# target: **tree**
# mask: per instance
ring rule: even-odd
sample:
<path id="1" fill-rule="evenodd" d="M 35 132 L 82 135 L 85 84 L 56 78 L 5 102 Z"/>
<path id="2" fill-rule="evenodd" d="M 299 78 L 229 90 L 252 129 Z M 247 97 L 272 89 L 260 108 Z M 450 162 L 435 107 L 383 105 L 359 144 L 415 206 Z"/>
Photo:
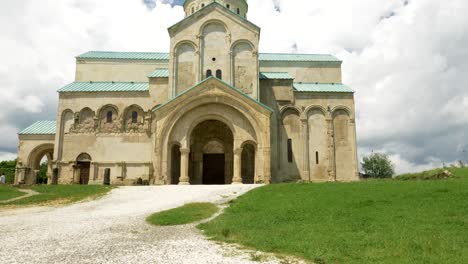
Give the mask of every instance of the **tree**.
<path id="1" fill-rule="evenodd" d="M 0 175 L 1 173 L 5 174 L 6 178 L 6 183 L 13 183 L 15 175 L 16 161 L 17 160 L 14 160 L 10 161 L 1 161 L 0 164 Z"/>
<path id="2" fill-rule="evenodd" d="M 394 169 L 394 165 L 389 159 L 388 155 L 380 153 L 374 153 L 370 155 L 363 158 L 362 167 L 366 176 L 370 178 L 391 178 L 395 173 Z"/>

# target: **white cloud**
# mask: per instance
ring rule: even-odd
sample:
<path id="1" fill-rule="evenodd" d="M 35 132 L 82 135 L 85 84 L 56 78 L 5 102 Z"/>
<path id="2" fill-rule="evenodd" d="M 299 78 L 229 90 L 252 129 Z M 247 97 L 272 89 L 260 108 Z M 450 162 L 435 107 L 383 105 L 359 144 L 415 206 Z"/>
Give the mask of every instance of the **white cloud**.
<path id="1" fill-rule="evenodd" d="M 250 0 L 249 19 L 262 28 L 261 52 L 285 52 L 332 53 L 343 59 L 343 80 L 356 90 L 357 123 L 360 154 L 367 154 L 373 149 L 379 149 L 391 154 L 400 172 L 437 166 L 442 162 L 468 158 L 463 150 L 468 150 L 467 136 L 468 126 L 468 76 L 468 16 L 468 2 L 463 0 L 381 0 Z M 57 98 L 55 91 L 74 79 L 74 56 L 89 50 L 160 51 L 167 51 L 169 46 L 168 27 L 184 17 L 182 6 L 171 7 L 170 0 L 146 1 L 156 3 L 155 9 L 149 9 L 143 1 L 113 0 L 17 0 L 0 3 L 0 40 L 2 44 L 0 70 L 0 90 L 4 96 L 0 100 L 3 110 L 0 114 L 0 127 L 20 129 L 37 119 L 50 119 L 55 117 Z M 0 151 L 15 152 L 17 142 L 9 137 L 0 144 Z"/>

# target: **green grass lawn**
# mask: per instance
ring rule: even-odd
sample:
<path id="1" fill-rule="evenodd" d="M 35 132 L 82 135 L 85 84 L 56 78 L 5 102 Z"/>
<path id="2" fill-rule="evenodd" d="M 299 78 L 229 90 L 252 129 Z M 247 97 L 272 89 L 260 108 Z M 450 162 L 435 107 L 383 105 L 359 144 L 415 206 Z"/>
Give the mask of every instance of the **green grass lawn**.
<path id="1" fill-rule="evenodd" d="M 195 222 L 203 220 L 208 218 L 218 211 L 218 209 L 216 205 L 209 203 L 191 203 L 177 208 L 157 213 L 154 214 L 146 218 L 146 221 L 151 224 L 159 226 L 169 226 L 186 224 Z"/>
<path id="2" fill-rule="evenodd" d="M 10 186 L 4 185 L 0 185 L 0 201 L 3 201 L 18 197 L 24 195 L 26 194 L 17 190 L 19 189 Z"/>
<path id="3" fill-rule="evenodd" d="M 217 240 L 236 243 L 263 251 L 298 256 L 316 263 L 468 263 L 468 169 L 453 169 L 454 174 L 460 178 L 444 180 L 408 181 L 388 180 L 375 180 L 356 183 L 292 184 L 269 185 L 252 191 L 234 201 L 224 214 L 210 222 L 198 226 L 209 236 Z"/>
<path id="4" fill-rule="evenodd" d="M 43 204 L 56 203 L 68 203 L 80 201 L 89 198 L 96 198 L 104 195 L 108 193 L 112 188 L 112 187 L 100 185 L 40 185 L 36 186 L 29 188 L 41 194 L 33 196 L 27 198 L 18 200 L 10 203 L 0 204 L 0 207 L 5 206 L 39 205 Z"/>

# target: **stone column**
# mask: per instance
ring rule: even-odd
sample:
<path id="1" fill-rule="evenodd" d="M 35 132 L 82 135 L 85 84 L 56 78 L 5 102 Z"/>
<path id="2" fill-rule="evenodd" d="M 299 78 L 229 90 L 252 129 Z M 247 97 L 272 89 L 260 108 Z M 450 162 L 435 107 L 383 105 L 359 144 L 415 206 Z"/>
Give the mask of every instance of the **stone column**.
<path id="1" fill-rule="evenodd" d="M 301 119 L 301 123 L 302 125 L 301 129 L 302 135 L 302 141 L 303 141 L 301 145 L 303 146 L 303 163 L 302 165 L 303 177 L 306 177 L 309 182 L 311 181 L 310 172 L 310 164 L 309 149 L 308 120 L 306 119 Z"/>
<path id="2" fill-rule="evenodd" d="M 181 162 L 180 167 L 181 165 L 180 174 L 179 185 L 190 185 L 189 170 L 189 157 L 190 149 L 186 148 L 182 148 L 180 149 L 181 155 Z"/>
<path id="3" fill-rule="evenodd" d="M 241 162 L 242 148 L 239 148 L 234 150 L 234 174 L 232 182 L 232 184 L 242 184 L 241 167 Z"/>

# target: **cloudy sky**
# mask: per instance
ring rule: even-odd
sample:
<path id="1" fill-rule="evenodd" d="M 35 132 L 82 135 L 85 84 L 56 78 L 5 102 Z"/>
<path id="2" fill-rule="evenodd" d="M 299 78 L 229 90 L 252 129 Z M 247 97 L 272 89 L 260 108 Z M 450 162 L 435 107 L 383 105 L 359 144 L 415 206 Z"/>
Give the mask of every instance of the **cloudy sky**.
<path id="1" fill-rule="evenodd" d="M 396 164 L 398 172 L 414 171 L 438 166 L 461 159 L 468 161 L 468 2 L 464 0 L 250 0 L 249 19 L 262 28 L 261 52 L 331 53 L 343 60 L 343 81 L 356 90 L 357 125 L 360 156 L 375 151 L 387 152 Z M 16 158 L 17 132 L 37 120 L 55 120 L 58 89 L 74 80 L 74 57 L 89 50 L 134 51 L 168 51 L 169 43 L 167 28 L 184 17 L 180 0 L 2 0 L 0 4 L 0 114 L 0 160 Z"/>

